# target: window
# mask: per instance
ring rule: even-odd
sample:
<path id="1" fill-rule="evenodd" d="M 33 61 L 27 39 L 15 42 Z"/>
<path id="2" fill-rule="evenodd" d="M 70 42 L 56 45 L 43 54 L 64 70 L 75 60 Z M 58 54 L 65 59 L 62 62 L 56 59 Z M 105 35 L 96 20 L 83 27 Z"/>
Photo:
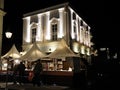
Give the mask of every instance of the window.
<path id="1" fill-rule="evenodd" d="M 34 23 L 32 22 L 37 23 L 38 23 L 38 16 L 31 16 L 30 23 Z"/>
<path id="2" fill-rule="evenodd" d="M 53 23 L 52 26 L 52 39 L 53 41 L 57 40 L 57 25 L 58 27 L 57 23 Z"/>
<path id="3" fill-rule="evenodd" d="M 36 28 L 33 28 L 32 31 L 32 43 L 36 42 Z"/>
<path id="4" fill-rule="evenodd" d="M 53 10 L 55 11 L 51 11 L 50 14 L 50 20 L 53 18 L 59 18 L 59 11 L 57 10 Z"/>
<path id="5" fill-rule="evenodd" d="M 74 38 L 76 42 L 77 40 L 77 34 L 76 23 L 74 21 L 73 27 L 74 33 L 74 37 L 76 38 Z"/>
<path id="6" fill-rule="evenodd" d="M 54 18 L 52 18 L 51 21 L 51 40 L 53 41 L 57 41 L 58 39 L 58 27 L 59 23 L 58 19 Z"/>
<path id="7" fill-rule="evenodd" d="M 76 20 L 76 15 L 73 11 L 73 20 Z"/>
<path id="8" fill-rule="evenodd" d="M 84 21 L 80 20 L 80 26 L 83 26 L 83 22 Z"/>

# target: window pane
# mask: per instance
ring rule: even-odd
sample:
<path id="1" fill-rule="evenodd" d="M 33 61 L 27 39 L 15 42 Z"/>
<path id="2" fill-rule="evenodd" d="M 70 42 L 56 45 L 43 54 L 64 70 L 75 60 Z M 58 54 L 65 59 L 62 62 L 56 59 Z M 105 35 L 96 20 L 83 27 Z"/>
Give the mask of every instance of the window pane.
<path id="1" fill-rule="evenodd" d="M 36 40 L 36 28 L 32 29 L 32 42 L 33 44 Z"/>

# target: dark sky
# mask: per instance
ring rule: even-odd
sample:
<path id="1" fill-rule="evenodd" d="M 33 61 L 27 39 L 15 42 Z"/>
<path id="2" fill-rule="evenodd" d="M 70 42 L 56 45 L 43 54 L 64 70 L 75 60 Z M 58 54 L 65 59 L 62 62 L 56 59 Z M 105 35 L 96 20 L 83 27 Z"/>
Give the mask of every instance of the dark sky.
<path id="1" fill-rule="evenodd" d="M 91 32 L 93 36 L 93 38 L 92 40 L 95 45 L 94 46 L 95 48 L 104 47 L 110 47 L 115 48 L 115 49 L 119 47 L 119 32 L 118 34 L 120 24 L 119 9 L 119 3 L 114 1 L 115 2 L 105 2 L 101 0 L 97 1 L 99 0 L 90 1 L 92 0 L 5 0 L 4 11 L 8 13 L 4 16 L 4 25 L 3 30 L 4 28 L 3 35 L 3 53 L 7 53 L 5 52 L 10 49 L 13 43 L 16 45 L 19 50 L 21 50 L 22 40 L 22 29 L 23 27 L 22 22 L 23 14 L 37 10 L 49 7 L 50 6 L 60 4 L 66 2 L 70 2 L 70 3 L 72 7 L 79 15 L 91 28 Z M 11 31 L 13 34 L 12 38 L 8 40 L 8 39 L 5 38 L 4 33 L 4 32 L 8 30 Z M 11 41 L 12 43 L 10 43 Z"/>

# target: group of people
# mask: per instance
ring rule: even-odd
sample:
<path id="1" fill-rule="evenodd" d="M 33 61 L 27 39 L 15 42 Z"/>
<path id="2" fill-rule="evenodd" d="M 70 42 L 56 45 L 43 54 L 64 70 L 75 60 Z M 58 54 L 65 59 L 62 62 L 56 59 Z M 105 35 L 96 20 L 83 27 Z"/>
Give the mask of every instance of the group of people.
<path id="1" fill-rule="evenodd" d="M 25 68 L 26 68 L 23 62 L 20 62 L 20 64 L 14 66 L 14 68 L 13 72 L 14 70 L 13 75 L 13 82 L 15 85 L 18 81 L 21 86 L 25 81 L 25 76 L 24 78 L 25 74 Z M 33 73 L 33 77 L 32 80 L 33 86 L 37 86 L 35 85 L 40 86 L 41 85 L 40 81 L 41 75 L 40 77 L 43 67 L 42 69 L 42 64 L 40 59 L 37 60 L 32 72 Z M 19 78 L 16 77 L 17 75 L 18 77 Z"/>
<path id="2" fill-rule="evenodd" d="M 26 68 L 23 62 L 20 62 L 20 64 L 14 66 L 13 71 L 14 71 L 13 74 L 13 83 L 16 84 L 17 82 L 18 81 L 20 85 L 24 82 L 23 79 L 24 81 L 25 69 Z M 18 79 L 17 77 L 18 75 Z"/>

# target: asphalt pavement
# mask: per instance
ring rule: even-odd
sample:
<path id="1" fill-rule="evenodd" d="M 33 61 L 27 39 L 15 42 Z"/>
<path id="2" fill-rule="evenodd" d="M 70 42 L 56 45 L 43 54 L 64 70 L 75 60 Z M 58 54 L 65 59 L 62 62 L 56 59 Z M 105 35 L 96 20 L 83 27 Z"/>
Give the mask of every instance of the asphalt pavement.
<path id="1" fill-rule="evenodd" d="M 65 90 L 70 88 L 66 86 L 50 85 L 42 85 L 39 87 L 37 86 L 33 87 L 33 85 L 29 83 L 24 84 L 22 85 L 10 83 L 9 84 L 8 82 L 6 87 L 6 83 L 2 83 L 1 81 L 0 86 L 0 90 Z"/>

